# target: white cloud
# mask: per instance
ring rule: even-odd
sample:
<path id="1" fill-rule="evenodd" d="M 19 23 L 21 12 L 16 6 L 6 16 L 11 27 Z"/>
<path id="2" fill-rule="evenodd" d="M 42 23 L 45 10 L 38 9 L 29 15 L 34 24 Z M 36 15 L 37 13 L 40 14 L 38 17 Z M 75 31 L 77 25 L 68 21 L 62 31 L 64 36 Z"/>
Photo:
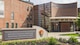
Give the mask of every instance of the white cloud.
<path id="1" fill-rule="evenodd" d="M 78 7 L 80 7 L 80 0 L 78 0 Z"/>
<path id="2" fill-rule="evenodd" d="M 66 3 L 77 2 L 77 0 L 50 0 L 57 3 Z"/>
<path id="3" fill-rule="evenodd" d="M 78 2 L 78 7 L 80 7 L 80 0 L 32 0 L 30 1 L 35 3 L 33 4 L 40 4 L 52 1 L 52 2 L 59 3 L 69 3 L 74 2 Z"/>
<path id="4" fill-rule="evenodd" d="M 48 2 L 53 1 L 51 2 L 62 3 L 67 3 L 76 2 L 78 0 L 32 0 L 31 1 L 35 3 L 33 4 L 39 4 Z"/>
<path id="5" fill-rule="evenodd" d="M 49 0 L 32 0 L 30 1 L 35 3 L 33 4 L 40 4 L 45 3 L 51 1 Z"/>

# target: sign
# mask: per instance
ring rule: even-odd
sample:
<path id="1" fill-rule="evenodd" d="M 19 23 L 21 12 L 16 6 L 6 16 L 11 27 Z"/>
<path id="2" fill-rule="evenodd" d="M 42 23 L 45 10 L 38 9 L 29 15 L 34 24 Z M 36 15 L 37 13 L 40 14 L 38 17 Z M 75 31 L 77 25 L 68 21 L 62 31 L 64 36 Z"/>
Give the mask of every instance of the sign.
<path id="1" fill-rule="evenodd" d="M 4 30 L 2 31 L 3 35 L 3 41 L 8 40 L 12 40 L 25 39 L 35 39 L 36 37 L 36 29 L 24 29 L 20 30 L 22 29 L 16 30 L 17 29 L 13 30 Z"/>

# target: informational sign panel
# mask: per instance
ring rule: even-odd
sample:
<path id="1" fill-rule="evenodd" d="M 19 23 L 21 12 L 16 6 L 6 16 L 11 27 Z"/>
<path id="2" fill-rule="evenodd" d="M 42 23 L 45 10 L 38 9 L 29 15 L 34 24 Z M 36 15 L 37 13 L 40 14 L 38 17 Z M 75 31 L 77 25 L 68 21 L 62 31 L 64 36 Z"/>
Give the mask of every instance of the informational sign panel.
<path id="1" fill-rule="evenodd" d="M 10 40 L 14 40 L 27 39 L 35 39 L 36 37 L 36 29 L 21 29 L 23 30 L 20 29 L 18 30 L 4 30 L 2 31 L 3 35 L 3 41 Z"/>

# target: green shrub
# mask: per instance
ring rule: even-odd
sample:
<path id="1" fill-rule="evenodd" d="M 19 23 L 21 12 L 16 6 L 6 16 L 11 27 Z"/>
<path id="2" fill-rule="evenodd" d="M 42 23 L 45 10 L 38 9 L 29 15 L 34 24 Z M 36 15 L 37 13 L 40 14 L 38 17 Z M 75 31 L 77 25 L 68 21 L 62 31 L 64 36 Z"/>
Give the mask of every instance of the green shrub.
<path id="1" fill-rule="evenodd" d="M 17 41 L 13 40 L 15 41 L 10 41 L 2 42 L 0 45 L 56 45 L 57 43 L 57 39 L 53 38 L 43 38 L 45 39 L 35 40 L 30 41 L 32 40 L 28 41 L 24 40 L 19 41 L 21 40 L 15 40 Z"/>
<path id="2" fill-rule="evenodd" d="M 60 40 L 58 41 L 63 42 L 63 39 L 61 38 L 58 39 Z"/>
<path id="3" fill-rule="evenodd" d="M 50 39 L 49 37 L 49 41 L 48 45 L 56 45 L 57 44 L 57 40 L 56 39 L 51 37 Z"/>
<path id="4" fill-rule="evenodd" d="M 70 43 L 78 43 L 78 40 L 76 38 L 72 37 L 67 41 Z"/>
<path id="5" fill-rule="evenodd" d="M 67 40 L 62 38 L 59 38 L 59 41 L 65 43 L 67 43 Z"/>
<path id="6" fill-rule="evenodd" d="M 47 41 L 48 38 L 42 38 L 44 39 L 40 39 L 43 41 Z"/>
<path id="7" fill-rule="evenodd" d="M 62 42 L 67 43 L 67 40 L 65 39 L 62 40 L 64 41 Z"/>
<path id="8" fill-rule="evenodd" d="M 32 45 L 36 45 L 36 41 L 31 41 L 31 43 Z"/>
<path id="9" fill-rule="evenodd" d="M 18 40 L 16 41 L 10 41 L 2 42 L 0 45 L 37 45 L 41 44 L 44 45 L 48 44 L 48 42 L 47 41 L 43 41 L 46 42 L 46 44 L 45 43 L 44 44 L 42 40 L 29 40 L 31 41 L 21 40 L 22 41 Z"/>

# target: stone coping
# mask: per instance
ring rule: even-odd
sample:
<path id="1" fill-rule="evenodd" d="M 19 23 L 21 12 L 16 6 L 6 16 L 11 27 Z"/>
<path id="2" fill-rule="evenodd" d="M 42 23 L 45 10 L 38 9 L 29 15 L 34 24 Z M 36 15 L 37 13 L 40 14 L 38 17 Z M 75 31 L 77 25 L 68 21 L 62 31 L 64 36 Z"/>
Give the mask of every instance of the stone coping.
<path id="1" fill-rule="evenodd" d="M 0 30 L 3 30 L 1 31 L 6 30 L 23 30 L 21 29 L 26 30 L 24 29 L 28 30 L 32 30 L 33 29 L 34 30 L 36 28 L 4 28 Z"/>

